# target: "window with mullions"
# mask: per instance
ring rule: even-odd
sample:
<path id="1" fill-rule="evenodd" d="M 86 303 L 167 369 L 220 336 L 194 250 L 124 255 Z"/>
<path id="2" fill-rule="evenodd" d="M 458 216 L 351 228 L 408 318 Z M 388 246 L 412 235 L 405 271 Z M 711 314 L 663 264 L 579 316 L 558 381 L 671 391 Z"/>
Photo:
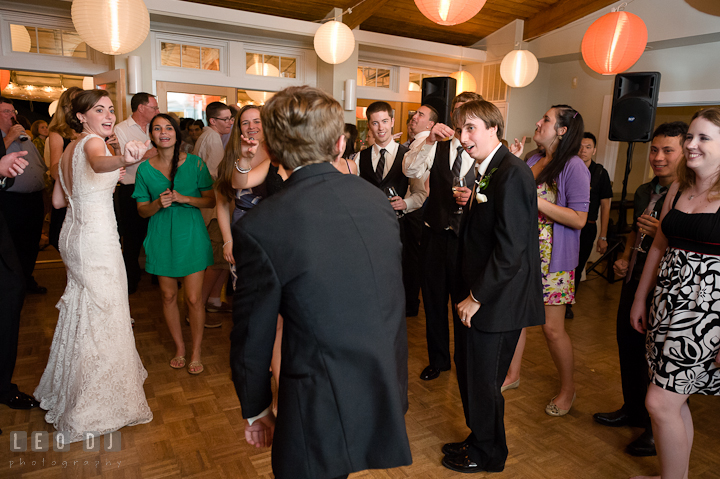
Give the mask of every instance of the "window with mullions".
<path id="1" fill-rule="evenodd" d="M 247 74 L 253 75 L 288 78 L 296 78 L 297 72 L 297 58 L 275 55 L 256 53 L 246 53 Z"/>
<path id="2" fill-rule="evenodd" d="M 12 52 L 16 52 L 72 57 L 79 58 L 87 58 L 87 46 L 76 32 L 64 30 L 14 24 L 10 24 Z"/>
<path id="3" fill-rule="evenodd" d="M 366 66 L 359 66 L 357 73 L 357 85 L 367 87 L 390 88 L 390 69 L 381 68 Z"/>
<path id="4" fill-rule="evenodd" d="M 194 45 L 166 42 L 161 42 L 161 65 L 166 66 L 213 71 L 220 71 L 220 49 Z"/>

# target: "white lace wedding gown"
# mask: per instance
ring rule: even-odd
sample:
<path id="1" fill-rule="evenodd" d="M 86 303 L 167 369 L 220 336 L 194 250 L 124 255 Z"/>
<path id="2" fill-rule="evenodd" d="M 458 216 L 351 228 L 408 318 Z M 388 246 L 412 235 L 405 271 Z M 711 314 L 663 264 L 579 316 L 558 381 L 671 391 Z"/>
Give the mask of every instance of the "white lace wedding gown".
<path id="1" fill-rule="evenodd" d="M 65 442 L 81 441 L 83 432 L 94 431 L 103 434 L 126 426 L 150 422 L 153 416 L 142 388 L 147 375 L 137 351 L 131 325 L 125 269 L 121 252 L 112 196 L 120 172 L 95 173 L 85 158 L 84 145 L 93 134 L 78 141 L 72 159 L 70 195 L 60 166 L 59 176 L 68 204 L 66 217 L 60 235 L 59 248 L 67 271 L 67 287 L 57 306 L 59 314 L 47 366 L 34 395 L 46 413 L 45 419 L 59 431 L 68 432 L 71 438 Z"/>

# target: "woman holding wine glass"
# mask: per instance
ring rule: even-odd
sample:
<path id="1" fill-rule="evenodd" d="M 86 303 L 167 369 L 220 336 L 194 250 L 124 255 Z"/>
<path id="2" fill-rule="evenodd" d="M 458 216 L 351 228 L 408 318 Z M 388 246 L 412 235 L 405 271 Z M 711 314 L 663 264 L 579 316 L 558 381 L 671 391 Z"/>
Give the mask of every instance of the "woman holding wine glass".
<path id="1" fill-rule="evenodd" d="M 691 394 L 720 396 L 720 317 L 717 313 L 717 299 L 720 294 L 720 186 L 720 108 L 712 107 L 698 112 L 693 116 L 683 147 L 684 157 L 678 165 L 677 178 L 668 191 L 660 217 L 660 224 L 647 257 L 630 315 L 631 324 L 636 331 L 646 335 L 646 355 L 650 371 L 650 383 L 645 402 L 651 419 L 662 479 L 688 479 L 689 462 L 694 436 L 693 422 L 687 400 Z M 648 316 L 646 298 L 654 288 L 654 296 L 651 310 Z"/>
<path id="2" fill-rule="evenodd" d="M 560 376 L 560 391 L 545 408 L 547 415 L 562 416 L 568 413 L 575 399 L 574 366 L 572 344 L 564 326 L 565 316 L 565 305 L 574 303 L 575 290 L 574 272 L 578 264 L 580 231 L 586 223 L 589 206 L 590 182 L 590 172 L 578 154 L 584 131 L 584 124 L 581 114 L 568 105 L 554 105 L 537 123 L 533 140 L 544 149 L 544 153 L 537 153 L 527 160 L 536 180 L 538 199 L 538 226 L 540 238 L 541 267 L 546 320 L 543 329 L 551 355 Z M 527 332 L 523 330 L 502 390 L 518 387 L 522 358 Z"/>

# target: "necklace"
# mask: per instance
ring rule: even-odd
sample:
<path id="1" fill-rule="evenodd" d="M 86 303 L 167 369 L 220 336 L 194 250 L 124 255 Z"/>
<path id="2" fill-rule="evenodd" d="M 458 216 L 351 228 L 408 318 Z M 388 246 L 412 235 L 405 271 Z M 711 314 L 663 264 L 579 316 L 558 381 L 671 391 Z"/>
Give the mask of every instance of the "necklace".
<path id="1" fill-rule="evenodd" d="M 711 187 L 709 187 L 700 193 L 696 195 L 694 194 L 689 196 L 689 200 L 693 200 L 697 195 L 698 197 L 700 196 L 707 192 Z"/>

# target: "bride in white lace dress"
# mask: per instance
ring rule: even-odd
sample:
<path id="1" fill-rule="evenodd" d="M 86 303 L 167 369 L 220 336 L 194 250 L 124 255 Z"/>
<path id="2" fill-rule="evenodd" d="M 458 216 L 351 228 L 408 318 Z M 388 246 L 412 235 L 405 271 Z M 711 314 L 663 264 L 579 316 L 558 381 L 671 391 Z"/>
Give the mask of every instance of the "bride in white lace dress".
<path id="1" fill-rule="evenodd" d="M 68 113 L 68 124 L 82 135 L 67 147 L 60 161 L 58 181 L 52 198 L 56 207 L 67 205 L 67 213 L 60 236 L 60 250 L 67 272 L 67 287 L 57 306 L 59 314 L 47 366 L 34 395 L 46 413 L 45 419 L 59 431 L 66 432 L 65 443 L 81 441 L 85 432 L 107 433 L 126 426 L 150 422 L 153 416 L 142 388 L 147 375 L 137 351 L 131 325 L 126 278 L 113 207 L 112 193 L 119 177 L 119 168 L 139 162 L 149 145 L 133 141 L 126 145 L 125 156 L 111 156 L 103 139 L 112 134 L 115 118 L 112 102 L 104 90 L 88 90 L 77 95 L 72 103 L 72 113 Z"/>

